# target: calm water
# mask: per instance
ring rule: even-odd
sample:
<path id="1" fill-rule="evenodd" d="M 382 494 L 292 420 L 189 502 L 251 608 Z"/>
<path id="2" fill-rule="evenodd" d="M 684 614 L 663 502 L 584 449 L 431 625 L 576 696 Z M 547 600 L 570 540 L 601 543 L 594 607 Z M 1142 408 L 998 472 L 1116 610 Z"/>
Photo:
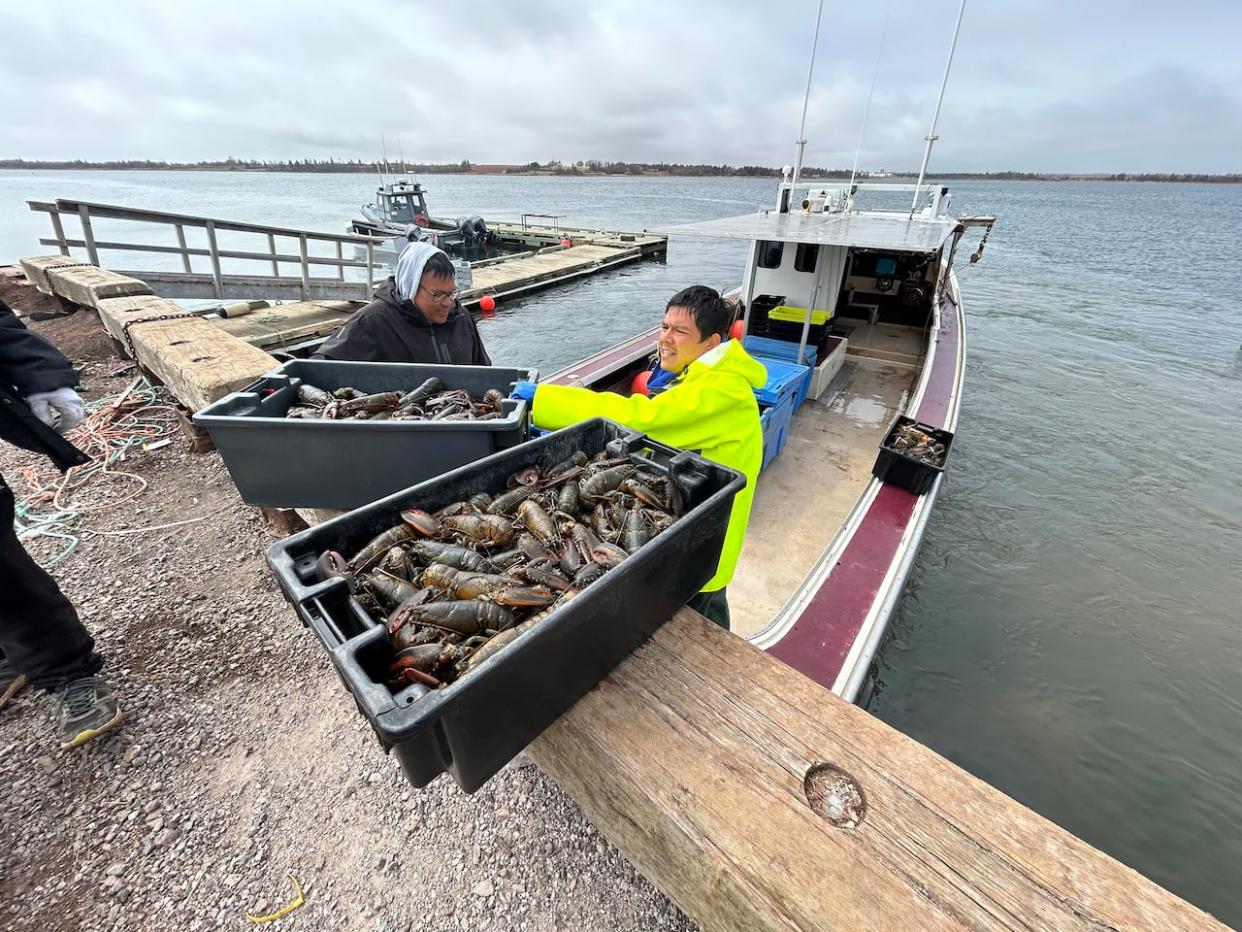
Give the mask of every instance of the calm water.
<path id="1" fill-rule="evenodd" d="M 1001 219 L 981 265 L 960 270 L 968 316 L 969 378 L 950 477 L 880 663 L 881 688 L 871 706 L 877 715 L 1070 830 L 1228 922 L 1242 926 L 1242 771 L 1237 750 L 1242 744 L 1242 317 L 1236 308 L 1242 291 L 1242 186 L 964 183 L 955 186 L 955 209 L 996 213 Z M 0 262 L 35 253 L 48 221 L 25 210 L 23 199 L 68 197 L 336 231 L 371 197 L 374 181 L 364 176 L 0 172 Z M 737 245 L 674 240 L 666 264 L 649 263 L 504 307 L 482 330 L 496 361 L 553 370 L 655 322 L 669 293 L 688 283 L 735 284 L 743 251 Z M 631 228 L 738 213 L 772 201 L 773 184 L 755 180 L 595 179 L 430 177 L 426 180 L 432 212 L 515 220 L 522 211 L 564 213 L 571 224 Z"/>

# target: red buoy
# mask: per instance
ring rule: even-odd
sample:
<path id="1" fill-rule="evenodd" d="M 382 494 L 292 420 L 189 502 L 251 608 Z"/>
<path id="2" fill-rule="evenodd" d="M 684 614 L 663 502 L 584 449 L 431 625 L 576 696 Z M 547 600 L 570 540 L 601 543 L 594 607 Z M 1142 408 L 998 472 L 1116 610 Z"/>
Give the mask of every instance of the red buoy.
<path id="1" fill-rule="evenodd" d="M 745 323 L 743 320 L 739 319 L 732 324 L 729 333 L 729 338 L 732 339 L 739 340 L 743 338 L 745 330 Z"/>
<path id="2" fill-rule="evenodd" d="M 494 316 L 496 301 L 491 295 L 484 295 L 479 302 L 479 307 L 483 316 L 488 317 Z"/>
<path id="3" fill-rule="evenodd" d="M 640 394 L 645 396 L 650 394 L 648 386 L 648 383 L 652 373 L 651 370 L 644 370 L 636 374 L 631 384 L 631 390 L 632 394 Z"/>

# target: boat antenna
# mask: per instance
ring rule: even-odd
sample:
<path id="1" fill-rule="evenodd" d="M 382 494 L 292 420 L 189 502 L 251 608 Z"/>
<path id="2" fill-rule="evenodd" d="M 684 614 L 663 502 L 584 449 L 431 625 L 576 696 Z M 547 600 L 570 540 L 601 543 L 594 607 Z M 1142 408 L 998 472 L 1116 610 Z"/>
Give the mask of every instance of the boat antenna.
<path id="1" fill-rule="evenodd" d="M 933 145 L 937 138 L 935 131 L 941 106 L 948 80 L 964 12 L 967 0 L 961 0 L 950 49 L 941 88 L 926 141 L 926 146 L 910 210 L 911 219 L 918 205 L 920 189 L 922 184 L 930 157 Z"/>
<path id="2" fill-rule="evenodd" d="M 382 155 L 385 173 L 390 174 L 391 173 L 389 168 L 386 151 L 386 140 L 383 131 L 381 131 L 381 141 Z"/>
<path id="3" fill-rule="evenodd" d="M 848 200 L 852 195 L 861 148 L 869 118 L 869 114 L 883 51 L 886 39 L 887 29 L 891 15 L 892 4 L 890 0 L 887 9 L 880 42 L 878 47 L 875 67 L 857 145 L 848 188 L 846 194 Z"/>
<path id="4" fill-rule="evenodd" d="M 796 141 L 797 150 L 794 170 L 791 183 L 795 186 L 798 182 L 803 163 L 804 148 L 806 143 L 805 134 L 805 124 L 812 81 L 814 64 L 823 6 L 823 0 L 819 1 L 817 17 L 809 66 L 807 84 L 804 100 L 799 135 Z"/>

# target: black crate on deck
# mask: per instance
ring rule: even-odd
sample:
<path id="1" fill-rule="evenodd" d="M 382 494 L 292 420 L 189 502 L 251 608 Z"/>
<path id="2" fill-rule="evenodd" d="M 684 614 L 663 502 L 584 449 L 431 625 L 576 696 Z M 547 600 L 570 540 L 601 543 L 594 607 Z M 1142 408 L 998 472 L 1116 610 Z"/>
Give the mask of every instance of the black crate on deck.
<path id="1" fill-rule="evenodd" d="M 329 391 L 348 386 L 364 392 L 410 391 L 432 376 L 440 378 L 447 389 L 465 389 L 478 400 L 487 389 L 497 389 L 508 395 L 515 380 L 536 381 L 537 371 L 514 368 L 312 360 L 295 360 L 197 412 L 193 422 L 208 429 L 244 501 L 252 505 L 347 509 L 354 508 L 524 441 L 528 434 L 527 402 L 507 398 L 500 419 L 484 421 L 397 421 L 290 419 L 283 417 L 295 400 L 297 389 L 303 383 Z"/>
<path id="2" fill-rule="evenodd" d="M 878 456 L 872 470 L 874 476 L 884 482 L 898 486 L 917 495 L 925 494 L 932 486 L 937 476 L 942 475 L 947 465 L 954 433 L 922 423 L 900 414 L 894 421 L 882 442 Z M 938 467 L 913 459 L 905 453 L 892 449 L 891 442 L 898 429 L 906 425 L 911 425 L 931 436 L 945 447 L 944 462 Z"/>
<path id="3" fill-rule="evenodd" d="M 270 548 L 266 557 L 287 599 L 327 649 L 339 675 L 384 746 L 395 751 L 411 783 L 421 788 L 442 772 L 449 772 L 465 791 L 474 792 L 631 653 L 715 574 L 734 496 L 746 484 L 743 475 L 690 453 L 674 450 L 609 421 L 595 419 L 547 435 L 399 493 L 281 541 Z M 439 690 L 413 684 L 395 693 L 385 684 L 392 653 L 382 619 L 372 619 L 351 595 L 343 578 L 316 583 L 312 563 L 328 548 L 350 556 L 380 533 L 396 524 L 403 508 L 432 511 L 476 493 L 503 491 L 508 476 L 532 463 L 548 468 L 580 449 L 591 455 L 605 449 L 612 455 L 634 454 L 645 461 L 643 468 L 671 476 L 685 501 L 685 514 L 676 523 L 462 679 Z"/>

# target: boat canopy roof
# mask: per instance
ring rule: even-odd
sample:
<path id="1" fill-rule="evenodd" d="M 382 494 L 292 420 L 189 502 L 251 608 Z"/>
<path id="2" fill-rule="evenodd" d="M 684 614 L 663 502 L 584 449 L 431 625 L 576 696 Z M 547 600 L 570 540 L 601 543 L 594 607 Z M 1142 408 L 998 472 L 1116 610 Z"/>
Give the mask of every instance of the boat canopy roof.
<path id="1" fill-rule="evenodd" d="M 856 212 L 852 213 L 780 213 L 773 211 L 654 229 L 650 232 L 667 235 L 690 235 L 730 239 L 806 243 L 922 253 L 937 252 L 957 225 L 957 220 L 942 217 L 909 219 L 905 213 Z"/>

